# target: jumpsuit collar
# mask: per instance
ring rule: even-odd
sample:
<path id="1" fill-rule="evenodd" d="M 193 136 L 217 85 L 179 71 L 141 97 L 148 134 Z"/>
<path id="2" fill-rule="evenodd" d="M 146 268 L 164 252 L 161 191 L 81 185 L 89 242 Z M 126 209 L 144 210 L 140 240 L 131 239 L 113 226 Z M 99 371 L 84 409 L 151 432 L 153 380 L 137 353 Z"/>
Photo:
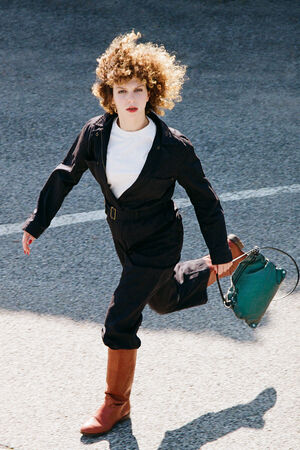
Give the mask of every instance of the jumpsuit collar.
<path id="1" fill-rule="evenodd" d="M 169 128 L 165 122 L 156 114 L 152 111 L 146 114 L 152 119 L 156 126 L 161 138 L 162 146 L 166 140 L 167 142 L 172 136 Z M 96 123 L 97 128 L 105 134 L 108 138 L 107 143 L 108 143 L 109 138 L 113 122 L 117 115 L 116 113 L 112 114 L 106 113 L 100 117 Z"/>

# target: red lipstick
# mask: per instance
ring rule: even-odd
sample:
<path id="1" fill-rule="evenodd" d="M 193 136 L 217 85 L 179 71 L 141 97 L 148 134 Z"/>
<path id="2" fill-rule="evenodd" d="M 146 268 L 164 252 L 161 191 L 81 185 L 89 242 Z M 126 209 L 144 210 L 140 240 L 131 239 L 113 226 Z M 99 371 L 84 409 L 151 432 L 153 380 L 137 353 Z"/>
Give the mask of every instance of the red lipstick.
<path id="1" fill-rule="evenodd" d="M 131 107 L 126 109 L 128 112 L 133 112 L 137 111 L 138 108 L 134 107 Z"/>

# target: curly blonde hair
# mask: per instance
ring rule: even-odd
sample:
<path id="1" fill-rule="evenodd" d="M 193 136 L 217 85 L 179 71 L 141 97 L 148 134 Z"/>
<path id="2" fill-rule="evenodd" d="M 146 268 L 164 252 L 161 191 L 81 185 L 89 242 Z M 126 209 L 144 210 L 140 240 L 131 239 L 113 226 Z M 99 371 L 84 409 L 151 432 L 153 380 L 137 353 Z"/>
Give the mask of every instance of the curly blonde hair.
<path id="1" fill-rule="evenodd" d="M 105 52 L 97 59 L 98 65 L 96 69 L 96 73 L 98 80 L 92 85 L 92 92 L 100 101 L 100 103 L 104 110 L 112 114 L 115 112 L 112 102 L 113 98 L 113 84 L 128 81 L 134 77 L 146 83 L 146 86 L 149 93 L 149 99 L 146 106 L 146 114 L 151 110 L 162 116 L 164 115 L 164 109 L 172 109 L 176 102 L 181 101 L 180 91 L 185 78 L 186 66 L 175 61 L 176 57 L 169 54 L 163 46 L 159 46 L 150 42 L 137 44 L 136 41 L 141 37 L 141 33 L 135 33 L 134 30 L 130 33 L 117 36 L 112 42 Z"/>

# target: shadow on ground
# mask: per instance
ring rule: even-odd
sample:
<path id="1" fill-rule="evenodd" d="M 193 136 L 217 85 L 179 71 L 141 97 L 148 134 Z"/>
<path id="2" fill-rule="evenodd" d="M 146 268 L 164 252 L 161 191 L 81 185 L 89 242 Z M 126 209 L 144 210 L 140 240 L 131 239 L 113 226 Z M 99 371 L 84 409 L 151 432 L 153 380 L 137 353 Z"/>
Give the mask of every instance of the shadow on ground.
<path id="1" fill-rule="evenodd" d="M 132 433 L 132 424 L 131 419 L 115 426 L 110 433 L 107 433 L 102 436 L 98 437 L 91 437 L 91 438 L 84 436 L 81 437 L 81 442 L 86 445 L 93 444 L 97 442 L 105 441 L 109 443 L 109 450 L 139 450 L 139 446 L 135 437 Z"/>
<path id="2" fill-rule="evenodd" d="M 258 429 L 262 429 L 265 423 L 263 417 L 264 414 L 275 405 L 277 396 L 275 388 L 268 388 L 261 392 L 252 402 L 245 404 L 241 404 L 221 411 L 216 413 L 208 413 L 198 418 L 178 429 L 165 432 L 164 438 L 159 447 L 159 450 L 168 450 L 182 448 L 189 450 L 197 450 L 206 443 L 214 441 L 232 432 L 244 427 Z"/>
<path id="3" fill-rule="evenodd" d="M 276 390 L 272 387 L 264 390 L 251 402 L 245 404 L 241 404 L 215 413 L 208 413 L 196 419 L 177 429 L 166 432 L 158 450 L 175 450 L 179 449 L 192 450 L 198 450 L 203 446 L 241 428 L 263 429 L 265 422 L 263 416 L 270 409 L 275 405 L 277 397 Z M 81 442 L 87 445 L 97 442 L 105 441 L 109 442 L 110 450 L 139 450 L 138 442 L 132 433 L 132 427 L 131 420 L 128 421 L 118 425 L 109 434 L 94 438 L 82 437 Z"/>

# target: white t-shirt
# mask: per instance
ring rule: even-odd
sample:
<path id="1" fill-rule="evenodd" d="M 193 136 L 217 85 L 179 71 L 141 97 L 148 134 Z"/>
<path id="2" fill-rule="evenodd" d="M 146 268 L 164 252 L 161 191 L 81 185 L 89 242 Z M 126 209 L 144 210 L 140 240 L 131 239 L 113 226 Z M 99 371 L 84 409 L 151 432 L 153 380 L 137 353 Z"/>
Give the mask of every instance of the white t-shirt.
<path id="1" fill-rule="evenodd" d="M 135 182 L 141 172 L 153 143 L 156 132 L 156 124 L 147 116 L 150 124 L 138 131 L 126 131 L 120 128 L 117 123 L 117 117 L 113 122 L 107 151 L 106 172 L 107 180 L 114 195 L 117 198 Z"/>

